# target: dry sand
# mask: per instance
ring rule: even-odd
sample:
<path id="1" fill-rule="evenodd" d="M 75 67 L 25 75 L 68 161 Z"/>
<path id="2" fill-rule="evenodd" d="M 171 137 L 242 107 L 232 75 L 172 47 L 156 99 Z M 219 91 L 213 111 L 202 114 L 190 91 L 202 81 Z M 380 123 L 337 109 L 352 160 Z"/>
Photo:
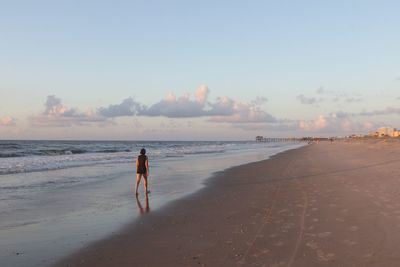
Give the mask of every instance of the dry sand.
<path id="1" fill-rule="evenodd" d="M 217 174 L 207 182 L 207 186 L 196 194 L 178 201 L 159 211 L 143 214 L 138 223 L 107 239 L 96 243 L 57 264 L 57 266 L 400 266 L 400 142 L 371 141 L 339 142 L 333 143 L 323 142 L 280 154 L 269 160 L 236 167 Z"/>

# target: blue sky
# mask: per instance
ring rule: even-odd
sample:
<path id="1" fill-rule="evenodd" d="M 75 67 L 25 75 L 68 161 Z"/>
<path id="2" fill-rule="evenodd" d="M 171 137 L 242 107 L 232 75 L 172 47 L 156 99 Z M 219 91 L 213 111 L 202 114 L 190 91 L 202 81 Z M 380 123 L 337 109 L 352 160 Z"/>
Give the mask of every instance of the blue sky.
<path id="1" fill-rule="evenodd" d="M 381 126 L 400 127 L 400 60 L 399 1 L 249 1 L 104 1 L 0 1 L 0 139 L 157 139 L 180 140 L 200 139 L 213 140 L 251 139 L 258 134 L 269 136 L 343 135 L 351 133 L 365 133 Z"/>

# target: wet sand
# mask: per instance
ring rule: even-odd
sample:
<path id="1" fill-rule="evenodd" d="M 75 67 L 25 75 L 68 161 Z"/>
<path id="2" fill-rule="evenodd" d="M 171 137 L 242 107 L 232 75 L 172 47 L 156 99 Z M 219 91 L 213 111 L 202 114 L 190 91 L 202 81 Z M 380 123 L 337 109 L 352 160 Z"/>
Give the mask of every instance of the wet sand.
<path id="1" fill-rule="evenodd" d="M 268 160 L 236 167 L 218 173 L 208 181 L 206 187 L 193 195 L 177 201 L 158 211 L 145 212 L 136 223 L 107 239 L 96 243 L 63 260 L 54 266 L 400 266 L 400 166 L 400 142 L 394 141 L 371 140 L 367 141 L 337 142 L 333 143 L 323 142 L 279 154 Z M 139 198 L 145 204 L 144 195 Z"/>

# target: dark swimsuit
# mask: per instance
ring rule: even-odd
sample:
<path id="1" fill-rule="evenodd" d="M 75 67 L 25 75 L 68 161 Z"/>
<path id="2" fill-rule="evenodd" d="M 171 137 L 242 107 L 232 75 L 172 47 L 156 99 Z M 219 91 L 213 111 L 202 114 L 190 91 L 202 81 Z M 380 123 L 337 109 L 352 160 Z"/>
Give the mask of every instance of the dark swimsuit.
<path id="1" fill-rule="evenodd" d="M 147 172 L 145 162 L 146 164 L 147 156 L 145 155 L 139 155 L 138 158 L 138 164 L 139 162 L 137 169 L 137 173 L 140 174 L 146 174 Z"/>

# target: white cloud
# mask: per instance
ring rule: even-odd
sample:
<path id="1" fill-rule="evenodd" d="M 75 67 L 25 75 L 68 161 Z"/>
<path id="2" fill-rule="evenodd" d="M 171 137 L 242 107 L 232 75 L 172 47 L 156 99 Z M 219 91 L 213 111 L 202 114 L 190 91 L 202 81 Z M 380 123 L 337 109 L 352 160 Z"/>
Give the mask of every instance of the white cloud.
<path id="1" fill-rule="evenodd" d="M 305 131 L 318 131 L 325 128 L 328 125 L 326 116 L 320 115 L 315 120 L 307 121 L 300 121 L 299 125 L 300 129 L 304 130 Z"/>
<path id="2" fill-rule="evenodd" d="M 238 123 L 264 123 L 275 122 L 276 120 L 273 116 L 262 110 L 260 106 L 268 100 L 264 97 L 258 97 L 249 103 L 245 102 L 236 101 L 226 96 L 222 97 L 218 97 L 215 101 L 209 101 L 208 96 L 210 91 L 207 86 L 203 85 L 196 90 L 193 97 L 188 93 L 178 97 L 172 92 L 168 93 L 163 99 L 156 103 L 149 106 L 144 105 L 136 101 L 132 98 L 127 98 L 120 103 L 98 108 L 93 111 L 81 112 L 77 109 L 73 108 L 69 108 L 62 103 L 61 99 L 51 95 L 48 97 L 44 105 L 45 109 L 42 114 L 30 118 L 32 124 L 38 126 L 59 126 L 84 125 L 92 123 L 98 123 L 103 124 L 110 123 L 114 123 L 113 119 L 125 116 L 150 117 L 183 118 L 189 118 L 208 117 L 210 121 L 215 122 Z"/>
<path id="3" fill-rule="evenodd" d="M 145 107 L 136 114 L 139 116 L 164 116 L 170 118 L 177 118 L 200 117 L 206 115 L 204 110 L 206 99 L 208 92 L 208 88 L 201 85 L 196 92 L 196 98 L 191 100 L 190 94 L 185 94 L 181 97 L 177 98 L 174 93 L 168 93 L 166 97 L 157 103 L 154 104 L 149 107 Z"/>
<path id="4" fill-rule="evenodd" d="M 197 90 L 195 94 L 197 102 L 204 104 L 207 100 L 209 92 L 209 88 L 205 85 L 201 85 Z"/>
<path id="5" fill-rule="evenodd" d="M 0 126 L 16 126 L 16 120 L 13 118 L 9 116 L 4 116 L 6 117 L 0 118 Z"/>
<path id="6" fill-rule="evenodd" d="M 338 116 L 336 113 L 332 113 L 327 116 L 319 115 L 316 119 L 307 121 L 305 120 L 299 121 L 299 129 L 303 131 L 309 132 L 322 133 L 338 133 L 342 132 L 346 133 L 353 132 L 362 132 L 376 128 L 378 126 L 374 123 L 369 121 L 361 122 L 355 121 L 346 116 L 342 114 Z"/>
<path id="7" fill-rule="evenodd" d="M 92 123 L 106 123 L 106 118 L 99 116 L 97 112 L 89 110 L 85 112 L 81 112 L 76 109 L 71 109 L 63 105 L 61 100 L 53 95 L 49 95 L 44 105 L 45 109 L 43 113 L 39 115 L 30 117 L 31 123 L 35 126 L 44 126 L 65 127 L 75 125 L 84 125 Z"/>
<path id="8" fill-rule="evenodd" d="M 190 94 L 186 94 L 178 98 L 173 93 L 169 93 L 163 100 L 148 107 L 144 107 L 136 114 L 139 116 L 162 116 L 170 118 L 184 118 L 209 117 L 210 121 L 217 122 L 243 123 L 244 122 L 259 122 L 274 121 L 275 119 L 260 108 L 259 106 L 267 101 L 267 99 L 263 97 L 259 97 L 255 100 L 249 103 L 236 101 L 226 96 L 217 98 L 214 102 L 208 100 L 208 95 L 210 91 L 208 87 L 203 85 L 196 90 L 194 99 L 191 98 Z"/>
<path id="9" fill-rule="evenodd" d="M 227 98 L 226 98 L 219 101 L 217 105 L 214 105 L 214 113 L 218 114 L 215 110 L 224 115 L 217 115 L 210 118 L 210 121 L 215 122 L 243 123 L 269 123 L 276 122 L 276 119 L 271 115 L 264 111 L 257 105 L 253 103 L 236 102 Z"/>

